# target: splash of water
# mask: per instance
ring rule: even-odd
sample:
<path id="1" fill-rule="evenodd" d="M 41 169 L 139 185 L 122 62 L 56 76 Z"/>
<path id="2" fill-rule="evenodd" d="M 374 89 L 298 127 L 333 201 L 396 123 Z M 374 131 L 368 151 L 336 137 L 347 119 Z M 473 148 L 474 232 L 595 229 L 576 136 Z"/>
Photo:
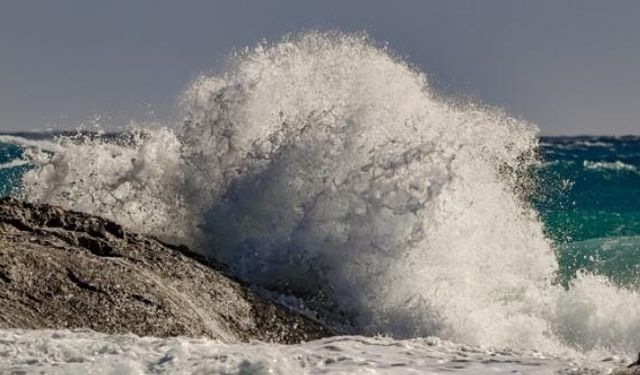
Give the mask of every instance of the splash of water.
<path id="1" fill-rule="evenodd" d="M 25 191 L 30 200 L 50 202 L 108 217 L 140 231 L 180 240 L 229 264 L 239 276 L 259 286 L 297 295 L 328 320 L 350 325 L 350 332 L 411 337 L 434 335 L 464 343 L 533 348 L 556 351 L 570 348 L 627 351 L 640 344 L 640 299 L 636 293 L 614 288 L 603 279 L 588 275 L 580 276 L 568 292 L 552 282 L 558 266 L 536 214 L 524 204 L 518 191 L 517 172 L 536 162 L 537 128 L 497 111 L 470 104 L 456 104 L 436 96 L 423 75 L 363 36 L 309 33 L 270 45 L 263 44 L 239 54 L 225 75 L 198 78 L 184 95 L 186 116 L 182 130 L 148 129 L 126 142 L 62 140 L 59 152 L 32 156 L 35 168 L 24 176 Z M 628 309 L 624 318 L 614 312 Z"/>

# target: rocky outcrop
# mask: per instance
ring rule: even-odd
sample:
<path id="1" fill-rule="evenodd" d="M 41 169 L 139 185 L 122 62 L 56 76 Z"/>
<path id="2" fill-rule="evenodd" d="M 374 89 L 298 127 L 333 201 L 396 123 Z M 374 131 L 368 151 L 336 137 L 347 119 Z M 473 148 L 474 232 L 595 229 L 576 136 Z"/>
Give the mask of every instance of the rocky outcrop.
<path id="1" fill-rule="evenodd" d="M 186 248 L 167 245 L 155 239 L 128 232 L 116 223 L 86 214 L 71 212 L 54 206 L 30 204 L 11 199 L 1 199 L 0 204 L 0 328 L 87 328 L 106 333 L 130 333 L 154 336 L 203 336 L 228 342 L 258 340 L 286 343 L 293 343 L 327 336 L 331 333 L 318 323 L 258 295 L 244 284 L 225 275 L 221 266 L 189 252 Z"/>

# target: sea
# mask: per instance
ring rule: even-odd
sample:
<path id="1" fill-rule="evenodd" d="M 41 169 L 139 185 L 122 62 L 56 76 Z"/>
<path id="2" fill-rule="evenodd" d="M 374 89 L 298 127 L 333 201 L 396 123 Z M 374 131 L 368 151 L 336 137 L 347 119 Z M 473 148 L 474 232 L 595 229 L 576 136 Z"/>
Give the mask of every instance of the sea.
<path id="1" fill-rule="evenodd" d="M 226 374 L 412 374 L 465 373 L 604 374 L 635 360 L 640 347 L 640 136 L 602 136 L 544 137 L 535 125 L 499 109 L 437 94 L 424 73 L 364 35 L 310 32 L 251 47 L 230 57 L 226 73 L 198 76 L 181 96 L 182 120 L 178 123 L 134 123 L 117 131 L 79 131 L 0 134 L 0 195 L 53 204 L 106 217 L 136 231 L 185 245 L 228 264 L 233 274 L 285 304 L 333 327 L 338 336 L 296 345 L 264 343 L 227 343 L 201 338 L 162 338 L 104 334 L 86 330 L 0 330 L 0 373 L 121 374 L 163 373 Z"/>

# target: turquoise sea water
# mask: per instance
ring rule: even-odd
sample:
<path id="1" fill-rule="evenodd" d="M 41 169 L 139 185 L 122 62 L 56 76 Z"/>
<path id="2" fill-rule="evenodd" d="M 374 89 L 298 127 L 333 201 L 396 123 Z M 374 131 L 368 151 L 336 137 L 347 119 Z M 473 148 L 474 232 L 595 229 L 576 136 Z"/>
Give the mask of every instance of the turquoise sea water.
<path id="1" fill-rule="evenodd" d="M 544 221 L 547 234 L 554 241 L 563 280 L 568 281 L 579 269 L 609 276 L 616 283 L 638 286 L 640 261 L 640 137 L 578 137 L 574 138 L 546 138 L 542 140 L 541 152 L 544 163 L 537 173 L 541 194 L 536 197 L 535 205 Z"/>
<path id="2" fill-rule="evenodd" d="M 535 172 L 538 187 L 532 202 L 544 222 L 547 235 L 554 242 L 560 269 L 559 280 L 566 284 L 581 270 L 605 275 L 618 284 L 636 287 L 640 285 L 640 137 L 555 137 L 542 139 L 540 149 L 542 164 Z M 20 195 L 20 181 L 22 173 L 29 169 L 29 165 L 20 163 L 25 158 L 23 148 L 14 144 L 0 143 L 0 196 Z"/>
<path id="3" fill-rule="evenodd" d="M 23 149 L 17 145 L 0 142 L 0 196 L 6 196 L 18 194 L 22 174 L 29 169 L 28 164 L 15 165 L 15 161 L 19 161 L 24 160 Z"/>

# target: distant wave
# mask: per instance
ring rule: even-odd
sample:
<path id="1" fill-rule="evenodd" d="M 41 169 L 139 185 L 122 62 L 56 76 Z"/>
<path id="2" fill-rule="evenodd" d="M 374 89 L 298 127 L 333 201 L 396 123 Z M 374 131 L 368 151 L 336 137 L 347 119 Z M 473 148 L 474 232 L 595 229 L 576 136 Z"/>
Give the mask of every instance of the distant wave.
<path id="1" fill-rule="evenodd" d="M 566 166 L 571 166 L 575 164 L 575 162 L 570 160 L 555 160 L 551 161 L 546 161 L 542 163 L 541 162 L 541 167 L 544 168 L 548 168 L 557 166 L 561 165 Z"/>
<path id="2" fill-rule="evenodd" d="M 4 169 L 8 169 L 15 168 L 20 166 L 29 165 L 29 160 L 17 159 L 12 160 L 12 161 L 4 163 L 0 163 L 0 170 Z"/>
<path id="3" fill-rule="evenodd" d="M 590 170 L 603 170 L 622 171 L 638 173 L 638 169 L 636 166 L 622 162 L 623 161 L 607 162 L 593 161 L 585 160 L 583 163 L 584 168 Z"/>
<path id="4" fill-rule="evenodd" d="M 614 146 L 614 144 L 609 142 L 597 141 L 587 141 L 589 140 L 578 143 L 578 144 L 589 147 L 604 147 L 609 148 Z"/>
<path id="5" fill-rule="evenodd" d="M 9 135 L 0 135 L 0 143 L 4 143 L 11 144 L 28 148 L 34 148 L 42 151 L 55 152 L 63 150 L 56 142 L 49 140 L 42 140 L 30 139 L 19 136 Z"/>

